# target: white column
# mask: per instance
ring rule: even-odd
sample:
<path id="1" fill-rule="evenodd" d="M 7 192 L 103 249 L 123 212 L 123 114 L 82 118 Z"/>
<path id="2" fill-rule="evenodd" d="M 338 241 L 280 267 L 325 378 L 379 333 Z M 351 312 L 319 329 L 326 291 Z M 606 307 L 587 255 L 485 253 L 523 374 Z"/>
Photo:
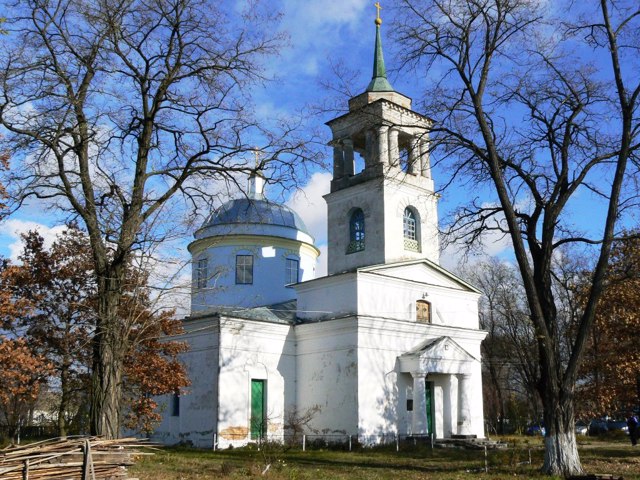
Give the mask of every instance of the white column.
<path id="1" fill-rule="evenodd" d="M 387 165 L 389 162 L 389 144 L 388 140 L 389 126 L 381 126 L 378 130 L 378 155 L 377 162 Z"/>
<path id="2" fill-rule="evenodd" d="M 343 174 L 346 176 L 350 176 L 354 175 L 354 158 L 353 141 L 349 138 L 342 140 L 343 146 Z"/>
<path id="3" fill-rule="evenodd" d="M 463 375 L 457 375 L 458 381 L 458 435 L 467 435 L 471 434 L 470 409 L 470 375 L 461 374 Z"/>
<path id="4" fill-rule="evenodd" d="M 398 139 L 399 131 L 394 128 L 390 128 L 388 134 L 388 140 L 389 164 L 395 166 L 399 165 L 399 154 Z"/>
<path id="5" fill-rule="evenodd" d="M 428 178 L 431 178 L 431 170 L 429 154 L 429 147 L 428 142 L 422 141 L 419 144 L 421 163 L 421 176 Z"/>
<path id="6" fill-rule="evenodd" d="M 344 168 L 344 154 L 343 150 L 341 146 L 336 144 L 333 148 L 333 178 L 337 179 L 343 176 Z"/>
<path id="7" fill-rule="evenodd" d="M 421 154 L 419 140 L 415 137 L 411 137 L 411 144 L 409 155 L 409 164 L 407 169 L 407 173 L 417 173 L 420 168 L 420 162 Z"/>
<path id="8" fill-rule="evenodd" d="M 426 374 L 421 372 L 412 372 L 411 374 L 413 378 L 413 401 L 412 424 L 412 435 L 422 435 L 427 434 L 426 394 L 426 386 L 425 382 L 426 378 Z"/>
<path id="9" fill-rule="evenodd" d="M 376 131 L 370 129 L 365 132 L 365 169 L 376 164 L 377 162 L 377 157 L 378 149 L 376 143 Z"/>

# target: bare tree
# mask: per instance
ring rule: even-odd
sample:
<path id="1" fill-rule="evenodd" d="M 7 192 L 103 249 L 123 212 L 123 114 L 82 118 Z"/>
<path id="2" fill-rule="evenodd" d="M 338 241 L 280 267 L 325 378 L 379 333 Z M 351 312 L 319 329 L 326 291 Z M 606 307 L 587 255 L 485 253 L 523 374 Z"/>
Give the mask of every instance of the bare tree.
<path id="1" fill-rule="evenodd" d="M 119 435 L 124 357 L 131 322 L 117 315 L 125 287 L 125 270 L 132 257 L 166 238 L 174 224 L 167 216 L 169 211 L 196 199 L 220 186 L 236 184 L 239 175 L 260 168 L 268 177 L 288 185 L 304 172 L 305 143 L 296 141 L 288 124 L 280 121 L 278 129 L 269 130 L 251 114 L 250 87 L 264 80 L 263 65 L 269 55 L 275 54 L 283 41 L 272 24 L 277 19 L 259 1 L 249 2 L 248 12 L 238 12 L 236 3 L 199 0 L 31 0 L 15 4 L 5 25 L 8 33 L 0 60 L 0 122 L 8 133 L 3 141 L 17 160 L 7 183 L 18 206 L 34 196 L 82 221 L 89 235 L 99 295 L 98 318 L 93 337 L 93 359 L 91 417 L 91 433 L 114 437 Z"/>
<path id="2" fill-rule="evenodd" d="M 538 377 L 537 352 L 535 346 L 535 337 L 522 284 L 517 271 L 513 265 L 494 258 L 488 260 L 469 265 L 460 273 L 483 292 L 480 302 L 480 326 L 489 333 L 482 345 L 482 355 L 485 383 L 485 393 L 495 397 L 494 401 L 487 402 L 487 409 L 493 404 L 498 418 L 498 433 L 506 433 L 504 421 L 507 416 L 507 409 L 510 399 L 516 399 L 520 402 L 529 406 L 528 419 L 509 419 L 522 424 L 521 420 L 539 420 L 539 396 L 536 390 L 536 381 Z"/>
<path id="3" fill-rule="evenodd" d="M 546 430 L 544 472 L 561 475 L 575 474 L 582 471 L 574 433 L 575 383 L 607 267 L 620 216 L 637 203 L 638 100 L 640 88 L 637 59 L 640 12 L 636 1 L 567 2 L 557 9 L 573 19 L 586 18 L 579 25 L 569 25 L 551 16 L 546 3 L 527 0 L 402 0 L 396 33 L 406 64 L 420 71 L 424 68 L 442 68 L 442 79 L 427 93 L 425 110 L 436 120 L 431 136 L 434 157 L 450 162 L 455 172 L 476 186 L 488 184 L 496 202 L 476 200 L 460 210 L 449 230 L 453 237 L 472 243 L 490 229 L 510 237 L 524 289 L 537 343 L 539 370 L 537 388 L 542 400 Z M 563 337 L 554 280 L 559 250 L 573 244 L 591 245 L 597 258 L 585 307 L 576 323 L 575 336 L 568 341 Z M 600 220 L 594 212 L 587 225 L 575 226 L 570 210 L 577 196 L 591 193 L 604 204 L 606 212 Z"/>

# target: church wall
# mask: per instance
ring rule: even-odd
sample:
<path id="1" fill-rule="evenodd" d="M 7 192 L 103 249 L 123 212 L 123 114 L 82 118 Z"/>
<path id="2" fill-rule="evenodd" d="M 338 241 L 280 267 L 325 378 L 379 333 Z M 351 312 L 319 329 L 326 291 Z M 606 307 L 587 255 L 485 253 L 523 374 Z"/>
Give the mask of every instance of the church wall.
<path id="1" fill-rule="evenodd" d="M 415 282 L 415 276 L 409 276 L 405 279 L 393 278 L 372 272 L 358 272 L 358 312 L 363 315 L 379 316 L 412 322 L 416 322 L 416 300 L 426 299 L 431 303 L 432 323 L 453 327 L 478 329 L 477 293 L 470 292 Z"/>
<path id="2" fill-rule="evenodd" d="M 216 318 L 209 317 L 193 321 L 188 321 L 183 325 L 188 332 L 176 340 L 189 342 L 190 349 L 180 357 L 186 368 L 192 383 L 180 397 L 180 410 L 178 416 L 173 416 L 169 403 L 173 400 L 171 395 L 160 396 L 161 410 L 164 418 L 153 434 L 152 439 L 165 444 L 190 443 L 197 447 L 212 448 L 216 424 L 217 414 L 216 410 L 218 377 L 218 345 L 219 337 L 218 322 Z"/>
<path id="3" fill-rule="evenodd" d="M 356 272 L 329 277 L 325 277 L 295 286 L 298 295 L 297 306 L 297 316 L 305 321 L 347 316 L 355 313 L 357 305 L 358 292 L 356 280 Z"/>
<path id="4" fill-rule="evenodd" d="M 266 433 L 269 438 L 281 439 L 284 432 L 284 420 L 285 410 L 295 405 L 296 387 L 296 370 L 295 341 L 293 331 L 289 325 L 228 318 L 222 320 L 221 333 L 219 388 L 218 437 L 220 449 L 230 445 L 242 445 L 250 439 L 251 395 L 251 380 L 264 380 L 266 384 L 266 398 L 265 413 L 267 424 Z"/>
<path id="5" fill-rule="evenodd" d="M 385 440 L 379 435 L 388 434 L 411 434 L 411 420 L 412 412 L 408 412 L 406 407 L 407 391 L 411 392 L 412 377 L 399 371 L 398 357 L 427 339 L 443 336 L 450 336 L 471 354 L 480 358 L 479 351 L 482 335 L 472 331 L 460 331 L 456 329 L 377 318 L 359 316 L 358 321 L 358 392 L 359 432 L 364 443 L 374 443 Z M 457 383 L 453 375 L 431 375 L 426 377 L 435 387 L 435 426 L 438 439 L 453 434 L 457 426 Z M 482 416 L 482 391 L 480 361 L 474 366 L 469 384 L 469 394 L 473 401 L 471 407 L 471 430 L 479 437 L 484 437 L 484 424 Z"/>
<path id="6" fill-rule="evenodd" d="M 298 344 L 297 370 L 298 378 L 297 390 L 298 412 L 303 413 L 314 408 L 318 409 L 310 425 L 309 434 L 326 435 L 328 440 L 343 441 L 346 435 L 357 435 L 358 415 L 357 411 L 358 393 L 358 378 L 357 331 L 355 317 L 346 318 L 318 323 L 303 324 L 295 327 Z"/>
<path id="7" fill-rule="evenodd" d="M 382 183 L 381 179 L 374 179 L 346 189 L 330 193 L 324 197 L 327 202 L 328 226 L 328 275 L 349 271 L 361 266 L 384 263 L 384 206 L 381 200 L 383 196 Z M 349 224 L 351 214 L 356 207 L 362 209 L 365 219 L 365 250 L 347 254 L 350 233 Z"/>
<path id="8" fill-rule="evenodd" d="M 385 233 L 385 263 L 410 259 L 426 258 L 439 264 L 439 236 L 437 210 L 437 199 L 433 192 L 433 181 L 422 177 L 406 175 L 407 181 L 400 179 L 387 180 L 384 196 L 384 216 L 386 224 Z M 419 230 L 418 234 L 420 246 L 420 252 L 411 251 L 406 249 L 403 229 L 403 222 L 404 212 L 407 207 L 414 209 L 418 216 Z"/>
<path id="9" fill-rule="evenodd" d="M 211 245 L 193 253 L 192 284 L 193 288 L 191 311 L 195 313 L 210 308 L 214 305 L 246 307 L 269 305 L 295 299 L 295 291 L 287 286 L 288 280 L 286 274 L 286 259 L 299 260 L 299 281 L 309 280 L 315 277 L 316 251 L 310 247 L 291 241 L 256 236 L 251 238 L 233 239 L 207 239 Z M 236 255 L 253 255 L 253 279 L 251 284 L 236 284 Z M 197 262 L 205 257 L 208 261 L 208 273 L 207 288 L 197 289 Z"/>

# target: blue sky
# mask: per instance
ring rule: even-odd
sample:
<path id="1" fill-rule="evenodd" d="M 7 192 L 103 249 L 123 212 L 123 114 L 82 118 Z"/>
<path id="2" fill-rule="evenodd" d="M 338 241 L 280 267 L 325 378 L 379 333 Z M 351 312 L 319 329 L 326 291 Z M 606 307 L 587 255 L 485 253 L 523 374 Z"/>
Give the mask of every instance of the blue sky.
<path id="1" fill-rule="evenodd" d="M 359 0 L 332 0 L 320 2 L 303 2 L 292 0 L 282 0 L 274 3 L 274 8 L 279 8 L 283 14 L 282 21 L 278 27 L 288 33 L 290 40 L 278 57 L 272 58 L 267 66 L 267 74 L 276 80 L 254 90 L 254 97 L 258 114 L 272 116 L 300 111 L 310 104 L 317 104 L 327 92 L 320 87 L 320 80 L 329 73 L 331 62 L 343 61 L 353 70 L 360 72 L 359 85 L 354 86 L 356 91 L 364 90 L 371 75 L 371 70 L 375 30 L 374 26 L 375 10 L 371 1 Z M 26 206 L 0 225 L 0 255 L 15 258 L 19 251 L 19 234 L 30 229 L 38 229 L 48 241 L 64 228 L 59 225 L 61 220 L 52 212 L 44 211 L 43 205 L 35 203 Z M 320 245 L 326 241 L 325 208 L 321 195 L 327 193 L 330 177 L 327 172 L 319 171 L 311 176 L 305 190 L 287 201 L 300 212 Z M 329 141 L 329 129 L 321 125 L 332 116 L 316 116 L 318 126 L 325 129 L 326 140 Z M 332 155 L 327 148 L 327 159 Z M 183 243 L 187 243 L 190 239 L 186 238 Z"/>
<path id="2" fill-rule="evenodd" d="M 311 104 L 316 104 L 329 97 L 330 93 L 321 87 L 321 80 L 331 78 L 331 64 L 343 64 L 347 70 L 357 72 L 352 88 L 355 94 L 365 89 L 371 77 L 375 32 L 374 19 L 376 13 L 373 0 L 325 0 L 320 2 L 291 0 L 280 0 L 272 3 L 284 13 L 279 28 L 287 32 L 290 37 L 289 45 L 278 57 L 271 59 L 267 67 L 268 73 L 276 77 L 276 81 L 257 88 L 254 93 L 257 113 L 267 116 L 297 112 Z M 319 170 L 312 174 L 303 189 L 288 199 L 287 203 L 298 211 L 316 239 L 321 251 L 325 252 L 326 234 L 326 208 L 322 195 L 328 192 L 330 177 L 328 172 Z M 49 240 L 60 230 L 60 219 L 50 212 L 45 212 L 41 205 L 31 204 L 0 225 L 0 255 L 15 257 L 19 249 L 18 233 L 36 228 Z M 388 37 L 389 17 L 384 7 L 387 2 L 382 2 L 382 29 L 385 58 L 390 80 L 395 89 L 409 96 L 417 98 L 427 82 L 436 80 L 437 71 L 431 71 L 423 77 L 396 72 L 395 46 Z M 452 188 L 445 193 L 440 203 L 439 215 L 441 219 L 452 212 L 454 207 L 468 198 L 469 192 L 462 188 Z M 597 207 L 589 196 L 585 195 L 576 202 L 572 212 L 576 224 L 587 224 Z M 501 254 L 508 250 L 508 241 L 489 237 L 485 250 L 488 254 Z M 322 124 L 333 116 L 328 114 L 311 117 L 311 121 L 329 141 L 330 131 Z M 185 247 L 191 238 L 187 237 L 177 243 L 177 250 L 186 263 L 188 256 Z M 451 267 L 455 260 L 455 253 L 446 252 L 444 264 Z M 436 166 L 434 176 L 437 185 L 443 176 Z M 326 158 L 331 159 L 331 152 L 326 148 Z M 318 272 L 325 272 L 322 265 Z"/>

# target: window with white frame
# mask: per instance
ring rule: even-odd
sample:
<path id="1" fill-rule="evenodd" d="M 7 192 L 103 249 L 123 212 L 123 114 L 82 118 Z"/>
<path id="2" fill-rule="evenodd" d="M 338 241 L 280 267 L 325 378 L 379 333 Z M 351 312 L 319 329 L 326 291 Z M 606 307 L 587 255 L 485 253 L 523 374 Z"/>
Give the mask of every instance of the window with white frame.
<path id="1" fill-rule="evenodd" d="M 285 284 L 291 284 L 299 282 L 299 260 L 295 259 L 287 258 L 286 261 L 286 277 Z"/>
<path id="2" fill-rule="evenodd" d="M 196 285 L 197 289 L 203 289 L 207 287 L 208 277 L 208 258 L 202 258 L 197 261 L 196 270 Z"/>
<path id="3" fill-rule="evenodd" d="M 236 255 L 236 284 L 253 284 L 253 255 Z"/>
<path id="4" fill-rule="evenodd" d="M 419 234 L 417 218 L 415 213 L 412 208 L 408 207 L 404 209 L 403 222 L 404 249 L 407 250 L 419 252 L 420 251 Z"/>

